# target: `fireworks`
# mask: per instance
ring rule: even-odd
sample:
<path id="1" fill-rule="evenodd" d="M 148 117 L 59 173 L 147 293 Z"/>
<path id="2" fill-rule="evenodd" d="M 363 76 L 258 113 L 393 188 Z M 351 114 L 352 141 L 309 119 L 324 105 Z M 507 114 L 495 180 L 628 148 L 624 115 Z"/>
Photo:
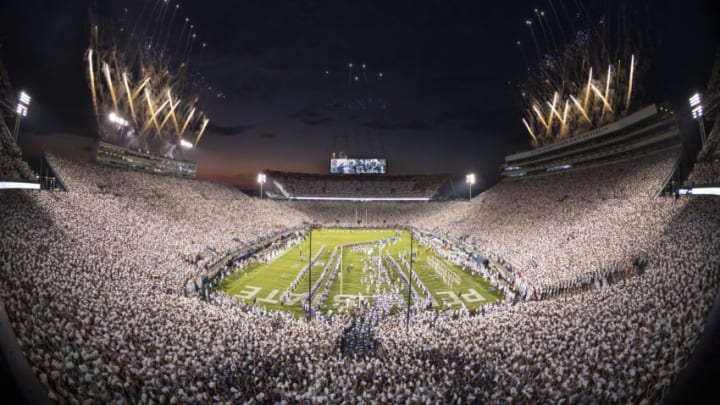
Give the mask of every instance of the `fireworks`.
<path id="1" fill-rule="evenodd" d="M 646 3 L 640 0 L 608 2 L 601 11 L 588 9 L 582 1 L 574 2 L 576 9 L 572 9 L 568 4 L 547 0 L 551 13 L 536 8 L 533 13 L 534 19 L 527 19 L 525 23 L 534 44 L 537 57 L 537 67 L 531 67 L 521 41 L 516 41 L 529 74 L 528 80 L 520 86 L 526 110 L 522 121 L 535 147 L 553 143 L 610 123 L 630 113 L 636 107 L 638 74 L 637 55 L 644 35 L 639 22 L 640 16 L 646 15 Z M 557 44 L 564 40 L 564 45 Z"/>
<path id="2" fill-rule="evenodd" d="M 180 3 L 164 0 L 146 0 L 139 14 L 133 18 L 127 8 L 123 9 L 117 21 L 103 25 L 108 30 L 100 31 L 99 12 L 95 9 L 91 34 L 90 46 L 86 53 L 87 74 L 94 111 L 97 121 L 100 140 L 126 147 L 145 150 L 162 155 L 171 155 L 177 146 L 197 145 L 210 121 L 198 107 L 199 98 L 191 94 L 192 89 L 188 79 L 191 60 L 197 35 L 188 17 L 181 26 L 175 23 Z"/>

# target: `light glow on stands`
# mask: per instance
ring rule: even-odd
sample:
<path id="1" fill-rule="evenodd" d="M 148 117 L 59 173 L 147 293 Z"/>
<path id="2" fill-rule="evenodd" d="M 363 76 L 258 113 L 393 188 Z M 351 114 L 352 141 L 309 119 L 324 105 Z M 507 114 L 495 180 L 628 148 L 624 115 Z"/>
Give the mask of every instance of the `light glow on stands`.
<path id="1" fill-rule="evenodd" d="M 302 196 L 289 197 L 290 200 L 313 201 L 351 201 L 360 202 L 383 201 L 394 201 L 417 202 L 423 202 L 430 201 L 430 197 L 324 197 Z"/>
<path id="2" fill-rule="evenodd" d="M 518 172 L 516 173 L 512 173 L 507 176 L 511 177 L 521 177 L 526 175 L 526 172 Z"/>
<path id="3" fill-rule="evenodd" d="M 572 168 L 572 164 L 562 164 L 564 165 L 559 165 L 551 167 L 546 169 L 547 172 L 550 172 L 562 170 L 566 170 Z"/>
<path id="4" fill-rule="evenodd" d="M 0 189 L 31 189 L 38 190 L 41 188 L 39 183 L 18 182 L 0 181 Z"/>
<path id="5" fill-rule="evenodd" d="M 193 148 L 193 144 L 190 142 L 183 139 L 180 142 L 180 146 L 184 148 Z"/>
<path id="6" fill-rule="evenodd" d="M 720 187 L 695 187 L 693 188 L 682 188 L 678 190 L 678 195 L 711 195 L 720 196 Z"/>

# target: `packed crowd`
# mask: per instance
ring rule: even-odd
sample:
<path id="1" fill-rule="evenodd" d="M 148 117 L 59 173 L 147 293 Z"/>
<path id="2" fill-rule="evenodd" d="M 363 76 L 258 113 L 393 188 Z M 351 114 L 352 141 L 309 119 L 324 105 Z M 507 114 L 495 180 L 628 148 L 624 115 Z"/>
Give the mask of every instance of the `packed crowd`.
<path id="1" fill-rule="evenodd" d="M 717 291 L 720 279 L 720 204 L 715 201 L 696 200 L 687 203 L 668 223 L 662 234 L 645 250 L 651 259 L 643 274 L 610 285 L 557 299 L 521 304 L 477 318 L 448 319 L 442 331 L 432 325 L 429 313 L 418 317 L 418 325 L 408 334 L 402 329 L 403 318 L 385 323 L 379 338 L 389 357 L 386 362 L 408 361 L 412 371 L 401 376 L 406 387 L 414 393 L 429 386 L 442 386 L 445 396 L 438 398 L 475 398 L 484 402 L 620 402 L 657 402 L 667 391 L 677 374 L 685 364 L 700 333 Z M 433 376 L 417 387 L 412 376 Z"/>
<path id="2" fill-rule="evenodd" d="M 716 126 L 708 135 L 707 139 L 702 149 L 698 155 L 698 160 L 695 165 L 691 174 L 685 184 L 690 186 L 694 184 L 701 185 L 715 185 L 720 184 L 720 129 Z"/>
<path id="3" fill-rule="evenodd" d="M 499 261 L 509 264 L 516 276 L 518 281 L 538 297 L 559 286 L 580 285 L 591 280 L 601 280 L 626 269 L 638 258 L 646 255 L 646 251 L 664 231 L 667 225 L 682 207 L 672 199 L 653 198 L 660 185 L 662 174 L 667 174 L 677 159 L 677 151 L 668 151 L 621 163 L 549 176 L 502 182 L 473 200 L 463 220 L 445 225 L 440 232 L 463 239 Z"/>
<path id="4" fill-rule="evenodd" d="M 690 357 L 720 283 L 720 203 L 714 200 L 655 199 L 652 192 L 669 167 L 672 156 L 654 156 L 593 170 L 502 183 L 468 203 L 396 205 L 380 203 L 374 224 L 413 224 L 466 240 L 519 264 L 517 277 L 538 290 L 625 266 L 640 255 L 648 259 L 643 273 L 578 294 L 511 306 L 483 308 L 484 316 L 469 317 L 466 311 L 414 312 L 407 330 L 404 315 L 392 315 L 382 322 L 343 315 L 307 321 L 239 303 L 219 293 L 208 302 L 182 294 L 183 282 L 198 270 L 184 258 L 210 244 L 224 246 L 266 235 L 279 225 L 290 228 L 314 219 L 330 224 L 355 215 L 353 207 L 258 201 L 222 185 L 128 172 L 50 156 L 51 163 L 69 187 L 69 193 L 38 193 L 12 192 L 0 194 L 0 293 L 22 349 L 51 398 L 66 402 L 150 401 L 163 403 L 245 401 L 264 402 L 454 401 L 515 402 L 635 402 L 660 400 Z M 361 354 L 343 349 L 366 338 L 373 343 Z"/>

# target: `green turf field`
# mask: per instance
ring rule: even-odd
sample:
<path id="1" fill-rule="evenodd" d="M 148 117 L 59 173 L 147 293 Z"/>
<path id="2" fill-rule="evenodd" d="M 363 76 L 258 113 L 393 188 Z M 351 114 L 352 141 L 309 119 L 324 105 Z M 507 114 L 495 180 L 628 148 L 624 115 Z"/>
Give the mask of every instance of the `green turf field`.
<path id="1" fill-rule="evenodd" d="M 322 253 L 311 268 L 312 281 L 314 285 L 330 259 L 334 248 L 339 245 L 368 242 L 360 247 L 346 247 L 335 258 L 342 261 L 334 279 L 328 289 L 327 297 L 321 310 L 343 311 L 358 304 L 360 295 L 370 303 L 381 291 L 386 302 L 391 302 L 398 306 L 407 304 L 407 287 L 394 268 L 388 264 L 384 273 L 369 259 L 378 254 L 378 245 L 370 242 L 396 237 L 396 242 L 386 244 L 383 250 L 383 257 L 389 253 L 401 267 L 405 275 L 409 274 L 409 269 L 401 263 L 400 254 L 409 257 L 410 235 L 408 231 L 370 229 L 366 230 L 322 229 L 313 231 L 312 240 L 312 253 L 313 257 L 324 246 Z M 280 302 L 281 295 L 289 288 L 304 266 L 308 263 L 310 251 L 309 238 L 268 263 L 255 265 L 243 272 L 239 272 L 225 279 L 222 289 L 229 295 L 241 300 L 270 308 L 290 311 L 299 316 L 304 316 L 301 300 L 309 292 L 310 271 L 306 273 L 284 304 Z M 413 249 L 416 255 L 412 270 L 431 293 L 434 308 L 458 308 L 463 302 L 468 309 L 502 298 L 501 292 L 492 290 L 487 281 L 462 270 L 459 266 L 449 263 L 438 257 L 427 248 L 416 241 Z M 458 284 L 448 284 L 428 263 L 428 254 L 437 257 L 449 271 L 457 275 Z M 318 308 L 321 292 L 325 290 L 332 269 L 332 265 L 313 297 L 313 308 Z M 419 293 L 420 289 L 414 281 L 411 286 Z M 301 248 L 304 260 L 301 262 Z"/>

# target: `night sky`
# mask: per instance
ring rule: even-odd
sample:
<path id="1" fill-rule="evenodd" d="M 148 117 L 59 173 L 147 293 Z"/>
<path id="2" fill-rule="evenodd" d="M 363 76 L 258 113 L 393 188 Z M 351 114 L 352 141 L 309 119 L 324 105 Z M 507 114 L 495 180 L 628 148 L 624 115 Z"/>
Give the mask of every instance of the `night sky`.
<path id="1" fill-rule="evenodd" d="M 497 168 L 506 154 L 530 147 L 520 119 L 522 110 L 514 83 L 524 79 L 524 64 L 514 41 L 529 39 L 524 22 L 536 7 L 547 7 L 549 1 L 355 1 L 183 0 L 179 10 L 194 23 L 200 40 L 209 46 L 194 53 L 191 64 L 196 80 L 202 83 L 201 102 L 213 123 L 190 159 L 198 162 L 199 176 L 243 185 L 262 169 L 328 173 L 328 159 L 334 150 L 360 157 L 387 157 L 390 174 L 423 173 L 448 173 L 459 175 L 472 171 L 480 177 L 481 189 L 497 179 Z M 85 153 L 96 134 L 83 58 L 89 43 L 89 2 L 83 1 L 24 0 L 3 2 L 0 8 L 0 52 L 15 89 L 26 89 L 33 97 L 30 114 L 23 122 L 20 145 L 31 155 L 45 148 L 71 154 Z M 683 108 L 689 94 L 705 86 L 719 43 L 720 14 L 716 1 L 650 2 L 654 49 L 645 83 L 647 101 L 668 101 Z M 116 1 L 114 6 L 104 6 L 103 12 L 120 14 L 123 6 L 136 11 L 144 1 Z M 358 80 L 349 86 L 347 64 L 353 62 Z"/>

